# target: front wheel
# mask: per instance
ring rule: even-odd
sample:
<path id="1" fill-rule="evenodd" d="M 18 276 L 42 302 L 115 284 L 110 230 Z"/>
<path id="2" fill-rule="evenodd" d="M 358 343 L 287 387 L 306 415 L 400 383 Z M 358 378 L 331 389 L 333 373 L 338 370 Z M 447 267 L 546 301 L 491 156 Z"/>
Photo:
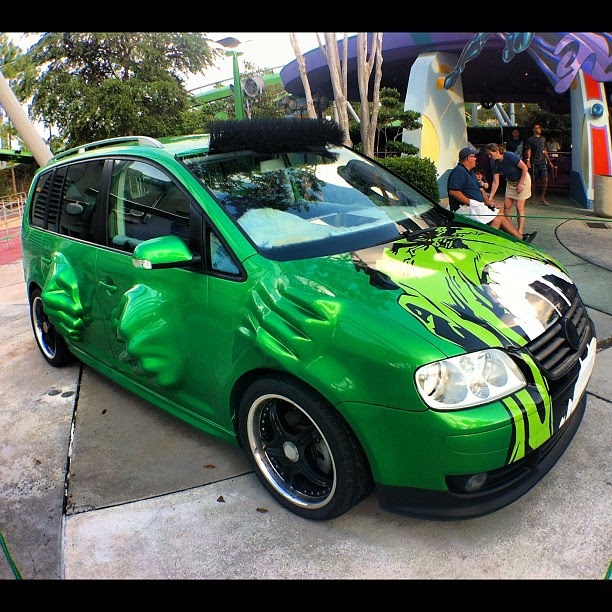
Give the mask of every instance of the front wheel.
<path id="1" fill-rule="evenodd" d="M 54 367 L 61 367 L 75 361 L 74 357 L 70 352 L 63 337 L 57 331 L 49 319 L 44 310 L 44 306 L 41 295 L 41 290 L 37 287 L 32 292 L 30 298 L 30 317 L 33 331 L 39 350 L 47 362 Z"/>
<path id="2" fill-rule="evenodd" d="M 363 450 L 346 423 L 330 404 L 309 388 L 287 378 L 262 378 L 249 388 L 242 399 L 239 417 L 240 439 L 258 478 L 271 495 L 283 506 L 299 516 L 314 520 L 328 520 L 339 516 L 348 511 L 369 494 L 373 486 L 371 474 Z"/>

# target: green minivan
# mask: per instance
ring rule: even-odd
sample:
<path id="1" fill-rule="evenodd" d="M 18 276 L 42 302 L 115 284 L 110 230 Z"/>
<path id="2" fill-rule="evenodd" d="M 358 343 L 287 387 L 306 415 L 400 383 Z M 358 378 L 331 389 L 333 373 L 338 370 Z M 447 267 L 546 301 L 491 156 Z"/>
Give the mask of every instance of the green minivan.
<path id="1" fill-rule="evenodd" d="M 384 511 L 436 520 L 466 519 L 490 513 L 514 502 L 546 475 L 569 445 L 582 419 L 596 352 L 595 330 L 576 287 L 560 264 L 533 246 L 447 209 L 376 162 L 343 145 L 343 130 L 331 121 L 287 120 L 214 121 L 208 134 L 158 139 L 142 136 L 113 138 L 60 153 L 37 171 L 28 195 L 22 226 L 23 265 L 33 332 L 41 354 L 52 367 L 79 360 L 140 397 L 214 437 L 243 448 L 258 479 L 276 501 L 299 516 L 317 521 L 339 517 L 374 491 Z"/>

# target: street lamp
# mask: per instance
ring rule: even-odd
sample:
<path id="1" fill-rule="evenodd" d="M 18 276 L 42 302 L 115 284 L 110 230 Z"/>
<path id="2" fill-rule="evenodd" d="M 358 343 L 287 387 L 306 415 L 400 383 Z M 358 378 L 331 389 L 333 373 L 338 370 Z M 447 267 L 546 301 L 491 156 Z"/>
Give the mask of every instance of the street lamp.
<path id="1" fill-rule="evenodd" d="M 245 118 L 244 102 L 238 62 L 238 56 L 242 53 L 235 51 L 226 51 L 226 56 L 233 55 L 233 91 L 235 106 L 235 111 L 236 119 L 241 120 Z"/>
<path id="2" fill-rule="evenodd" d="M 225 52 L 225 56 L 233 56 L 233 92 L 235 107 L 235 118 L 240 120 L 245 119 L 244 101 L 238 61 L 238 56 L 243 53 L 233 50 L 229 50 Z M 229 37 L 215 41 L 215 42 L 225 48 L 233 49 L 243 43 L 237 39 L 232 37 Z"/>

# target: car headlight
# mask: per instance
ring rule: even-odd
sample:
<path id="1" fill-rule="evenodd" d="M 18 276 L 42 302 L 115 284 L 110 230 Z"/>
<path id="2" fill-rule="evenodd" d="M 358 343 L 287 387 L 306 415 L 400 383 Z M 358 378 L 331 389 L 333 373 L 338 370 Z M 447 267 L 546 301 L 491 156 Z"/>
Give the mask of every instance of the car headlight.
<path id="1" fill-rule="evenodd" d="M 429 407 L 439 410 L 456 410 L 484 404 L 506 396 L 526 386 L 526 380 L 514 361 L 504 352 L 498 349 L 488 349 L 439 361 L 420 367 L 416 372 L 416 381 L 418 392 Z"/>

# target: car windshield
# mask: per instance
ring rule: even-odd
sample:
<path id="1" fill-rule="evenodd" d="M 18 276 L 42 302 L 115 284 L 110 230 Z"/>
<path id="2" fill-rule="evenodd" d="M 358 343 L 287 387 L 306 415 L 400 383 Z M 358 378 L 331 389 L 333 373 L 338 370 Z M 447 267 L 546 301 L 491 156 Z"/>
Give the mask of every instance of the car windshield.
<path id="1" fill-rule="evenodd" d="M 343 146 L 330 147 L 278 154 L 260 153 L 249 151 L 194 156 L 181 159 L 210 191 L 223 209 L 241 228 L 260 252 L 270 258 L 282 260 L 343 253 L 384 243 L 443 222 L 445 218 L 428 198 L 377 164 Z"/>

